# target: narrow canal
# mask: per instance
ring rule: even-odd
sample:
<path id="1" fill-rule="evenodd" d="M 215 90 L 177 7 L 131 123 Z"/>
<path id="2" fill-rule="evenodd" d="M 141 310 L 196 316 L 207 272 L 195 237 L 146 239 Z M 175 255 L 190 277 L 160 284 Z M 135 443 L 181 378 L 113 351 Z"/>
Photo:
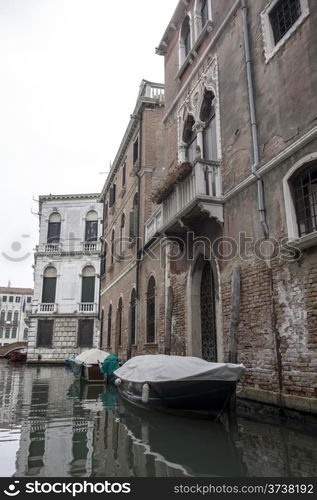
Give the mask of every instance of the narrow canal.
<path id="1" fill-rule="evenodd" d="M 87 385 L 76 382 L 72 373 L 63 367 L 40 367 L 10 364 L 5 360 L 0 360 L 0 476 L 74 477 L 97 476 L 102 477 L 127 476 L 207 476 L 243 476 L 247 477 L 274 476 L 278 477 L 287 476 L 295 477 L 316 476 L 317 452 L 317 437 L 301 431 L 290 430 L 284 426 L 269 425 L 239 418 L 234 429 L 230 431 L 227 423 L 214 422 L 176 417 L 134 409 L 118 397 L 115 389 L 106 391 L 103 385 Z"/>

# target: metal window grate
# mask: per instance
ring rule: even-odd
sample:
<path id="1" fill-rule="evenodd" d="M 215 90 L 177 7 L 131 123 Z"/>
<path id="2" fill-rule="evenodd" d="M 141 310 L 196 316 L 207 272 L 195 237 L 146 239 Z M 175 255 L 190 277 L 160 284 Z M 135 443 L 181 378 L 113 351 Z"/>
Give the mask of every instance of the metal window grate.
<path id="1" fill-rule="evenodd" d="M 300 0 L 279 0 L 275 6 L 274 6 L 269 15 L 274 37 L 275 44 L 277 44 L 279 41 L 291 27 L 301 15 L 301 4 Z"/>
<path id="2" fill-rule="evenodd" d="M 317 163 L 313 163 L 308 166 L 297 175 L 292 181 L 292 185 L 294 200 L 299 236 L 301 237 L 311 233 L 317 230 Z"/>

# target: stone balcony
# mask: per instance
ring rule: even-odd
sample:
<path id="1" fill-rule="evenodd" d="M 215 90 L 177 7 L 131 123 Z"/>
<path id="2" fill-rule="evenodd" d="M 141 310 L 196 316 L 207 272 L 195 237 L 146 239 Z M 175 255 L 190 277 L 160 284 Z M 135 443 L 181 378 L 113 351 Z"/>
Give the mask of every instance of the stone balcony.
<path id="1" fill-rule="evenodd" d="M 38 306 L 38 312 L 40 313 L 47 314 L 56 313 L 57 311 L 57 304 L 55 303 L 40 303 Z"/>
<path id="2" fill-rule="evenodd" d="M 79 303 L 78 306 L 78 311 L 81 313 L 91 313 L 96 314 L 97 312 L 97 304 L 95 303 Z"/>
<path id="3" fill-rule="evenodd" d="M 152 238 L 157 234 L 162 226 L 162 210 L 161 205 L 158 210 L 154 211 L 156 212 L 145 222 L 145 224 L 144 243 L 146 244 Z"/>
<path id="4" fill-rule="evenodd" d="M 198 159 L 194 162 L 191 172 L 183 180 L 176 183 L 172 191 L 162 202 L 161 232 L 168 234 L 186 232 L 192 223 L 198 222 L 203 214 L 215 219 L 219 222 L 223 223 L 223 203 L 221 193 L 220 161 L 209 161 Z"/>

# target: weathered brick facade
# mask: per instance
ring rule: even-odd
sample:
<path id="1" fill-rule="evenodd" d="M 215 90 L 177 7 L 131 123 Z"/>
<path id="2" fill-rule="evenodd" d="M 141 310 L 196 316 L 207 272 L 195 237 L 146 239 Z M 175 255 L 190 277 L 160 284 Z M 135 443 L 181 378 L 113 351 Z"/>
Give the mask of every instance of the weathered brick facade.
<path id="1" fill-rule="evenodd" d="M 208 358 L 204 339 L 206 335 L 201 306 L 206 268 L 211 270 L 210 306 L 214 320 L 211 334 L 216 340 L 212 348 L 218 362 L 235 358 L 246 365 L 247 371 L 242 397 L 315 413 L 317 409 L 316 346 L 317 341 L 316 272 L 317 262 L 314 177 L 317 163 L 317 73 L 314 62 L 317 56 L 317 4 L 301 0 L 299 15 L 279 40 L 273 38 L 272 8 L 282 0 L 235 1 L 207 0 L 208 10 L 200 0 L 179 3 L 156 51 L 165 58 L 165 108 L 145 105 L 137 122 L 132 118 L 103 192 L 105 201 L 112 183 L 118 183 L 122 161 L 125 157 L 128 170 L 126 194 L 106 220 L 105 235 L 108 247 L 114 224 L 116 235 L 122 211 L 131 212 L 134 194 L 139 193 L 139 234 L 143 241 L 127 244 L 132 256 L 129 262 L 119 258 L 101 280 L 101 289 L 105 340 L 109 303 L 113 306 L 112 331 L 114 335 L 119 297 L 123 297 L 122 346 L 116 349 L 122 357 L 147 352 L 164 352 Z M 299 221 L 300 214 L 294 199 L 294 178 L 311 168 L 304 223 Z M 150 275 L 155 276 L 155 342 L 147 343 L 147 294 Z M 136 321 L 137 337 L 136 345 L 129 349 L 129 302 L 133 286 L 138 290 Z M 134 143 L 141 126 L 141 159 L 137 171 L 133 163 Z M 156 198 L 160 204 L 154 205 L 151 196 L 163 190 L 164 194 Z M 310 227 L 306 233 L 300 234 L 300 223 Z M 182 176 L 186 162 L 191 164 L 191 171 Z M 189 35 L 183 26 L 188 16 Z M 240 285 L 235 281 L 240 273 Z"/>

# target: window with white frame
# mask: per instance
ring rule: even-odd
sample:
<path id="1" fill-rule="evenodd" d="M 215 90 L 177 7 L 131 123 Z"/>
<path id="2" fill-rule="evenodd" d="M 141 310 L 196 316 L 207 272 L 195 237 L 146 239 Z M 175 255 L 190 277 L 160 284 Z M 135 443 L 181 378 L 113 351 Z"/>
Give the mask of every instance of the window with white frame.
<path id="1" fill-rule="evenodd" d="M 293 198 L 298 234 L 299 238 L 305 236 L 317 230 L 317 161 L 315 161 L 303 167 L 291 177 L 290 182 L 291 193 Z"/>
<path id="2" fill-rule="evenodd" d="M 83 269 L 82 274 L 82 281 L 81 302 L 84 303 L 94 303 L 95 295 L 95 270 L 93 266 L 87 266 Z"/>
<path id="3" fill-rule="evenodd" d="M 96 211 L 92 210 L 87 213 L 85 223 L 85 242 L 96 242 L 98 238 L 98 215 Z"/>
<path id="4" fill-rule="evenodd" d="M 191 25 L 189 16 L 187 15 L 184 20 L 181 29 L 180 33 L 179 46 L 179 67 L 183 64 L 191 49 Z"/>
<path id="5" fill-rule="evenodd" d="M 309 13 L 309 7 L 308 0 L 270 0 L 266 7 L 261 13 L 265 51 L 266 61 L 270 59 L 289 38 L 292 34 L 301 24 L 308 15 Z"/>
<path id="6" fill-rule="evenodd" d="M 204 28 L 206 26 L 207 22 L 212 20 L 211 5 L 211 0 L 196 0 L 196 2 L 194 12 L 194 18 L 196 38 L 198 38 L 199 35 Z"/>
<path id="7" fill-rule="evenodd" d="M 55 303 L 56 288 L 57 272 L 55 267 L 51 266 L 50 266 L 45 269 L 43 278 L 42 299 L 42 303 Z"/>
<path id="8" fill-rule="evenodd" d="M 51 244 L 55 244 L 60 242 L 61 222 L 61 217 L 59 213 L 55 212 L 50 215 L 48 223 L 47 243 Z"/>

